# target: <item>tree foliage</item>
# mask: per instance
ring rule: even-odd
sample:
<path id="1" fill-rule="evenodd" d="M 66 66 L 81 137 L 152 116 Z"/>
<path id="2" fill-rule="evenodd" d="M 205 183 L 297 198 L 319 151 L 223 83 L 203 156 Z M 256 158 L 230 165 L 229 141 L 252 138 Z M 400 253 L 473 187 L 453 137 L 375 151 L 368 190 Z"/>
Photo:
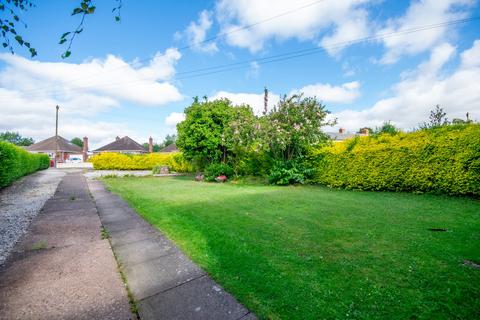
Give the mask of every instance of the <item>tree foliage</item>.
<path id="1" fill-rule="evenodd" d="M 8 49 L 13 55 L 14 51 L 13 42 L 23 47 L 27 48 L 32 58 L 36 56 L 37 52 L 30 42 L 25 40 L 18 29 L 19 24 L 27 29 L 27 24 L 20 17 L 20 13 L 24 13 L 29 9 L 35 6 L 34 1 L 30 0 L 0 0 L 0 35 L 3 48 Z M 85 19 L 89 15 L 94 14 L 96 8 L 93 4 L 93 0 L 76 0 L 79 1 L 78 5 L 71 11 L 72 16 L 80 15 L 80 21 L 75 29 L 64 33 L 60 36 L 59 45 L 67 44 L 66 50 L 61 54 L 62 58 L 68 58 L 71 54 L 71 48 L 75 37 L 83 32 Z M 112 10 L 116 22 L 121 21 L 121 16 L 122 0 L 115 0 L 116 5 Z"/>
<path id="2" fill-rule="evenodd" d="M 376 127 L 376 129 L 372 132 L 377 136 L 383 134 L 387 134 L 394 135 L 401 132 L 402 131 L 390 122 L 392 121 L 385 121 L 380 127 Z"/>
<path id="3" fill-rule="evenodd" d="M 304 156 L 309 148 L 313 147 L 328 140 L 327 135 L 322 131 L 322 127 L 336 124 L 336 120 L 327 121 L 326 118 L 329 113 L 320 101 L 313 97 L 303 97 L 303 95 L 294 95 L 290 97 L 284 96 L 277 106 L 261 119 L 260 126 L 261 143 L 262 147 L 273 159 L 283 161 L 289 161 L 296 158 L 300 158 Z"/>
<path id="4" fill-rule="evenodd" d="M 13 132 L 8 131 L 0 133 L 0 141 L 3 141 L 8 142 L 14 144 L 18 146 L 28 146 L 33 144 L 34 142 L 33 138 L 27 137 L 23 137 L 17 132 Z"/>
<path id="5" fill-rule="evenodd" d="M 174 134 L 170 135 L 171 134 L 167 134 L 162 144 L 163 146 L 163 148 L 175 143 L 177 138 L 178 137 Z"/>
<path id="6" fill-rule="evenodd" d="M 2 46 L 7 49 L 13 54 L 14 53 L 13 44 L 14 42 L 23 47 L 27 48 L 32 58 L 37 55 L 37 51 L 30 43 L 23 38 L 18 29 L 19 24 L 26 28 L 27 28 L 27 24 L 20 18 L 19 11 L 25 11 L 34 6 L 33 2 L 29 0 L 0 0 L 0 30 Z"/>
<path id="7" fill-rule="evenodd" d="M 430 111 L 429 120 L 430 121 L 420 124 L 420 128 L 423 129 L 433 128 L 445 125 L 447 125 L 450 123 L 447 118 L 446 116 L 446 112 L 438 104 Z"/>
<path id="8" fill-rule="evenodd" d="M 83 148 L 83 140 L 81 138 L 77 137 L 76 137 L 72 139 L 71 138 L 70 142 L 82 148 Z"/>
<path id="9" fill-rule="evenodd" d="M 306 173 L 312 170 L 305 165 L 304 160 L 309 148 L 328 142 L 328 137 L 322 132 L 322 126 L 331 125 L 336 121 L 327 121 L 328 110 L 315 98 L 305 98 L 301 95 L 295 95 L 290 97 L 284 97 L 274 109 L 262 116 L 255 116 L 251 108 L 247 105 L 233 106 L 229 100 L 225 99 L 201 102 L 197 99 L 185 110 L 186 119 L 177 126 L 178 136 L 177 145 L 182 151 L 186 158 L 195 162 L 200 169 L 214 167 L 220 163 L 231 166 L 236 174 L 243 174 L 264 175 L 274 170 L 275 183 L 302 183 L 307 180 Z"/>
<path id="10" fill-rule="evenodd" d="M 178 138 L 176 144 L 182 151 L 186 159 L 193 161 L 198 167 L 202 169 L 207 165 L 211 163 L 226 163 L 233 154 L 233 140 L 230 127 L 238 112 L 229 100 L 225 99 L 221 99 L 212 101 L 205 100 L 201 102 L 196 97 L 191 105 L 185 109 L 186 119 L 177 125 Z M 252 110 L 247 107 L 243 112 L 249 112 L 253 115 Z"/>

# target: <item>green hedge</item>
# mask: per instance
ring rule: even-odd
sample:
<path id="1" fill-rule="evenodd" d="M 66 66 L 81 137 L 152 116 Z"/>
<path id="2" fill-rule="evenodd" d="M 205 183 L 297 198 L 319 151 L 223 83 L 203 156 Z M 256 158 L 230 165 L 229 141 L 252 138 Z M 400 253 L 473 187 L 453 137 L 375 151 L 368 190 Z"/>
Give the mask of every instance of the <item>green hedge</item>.
<path id="1" fill-rule="evenodd" d="M 92 163 L 95 170 L 152 170 L 155 166 L 164 165 L 169 166 L 171 171 L 180 172 L 192 172 L 193 168 L 189 162 L 185 160 L 182 154 L 177 152 L 173 153 L 155 153 L 134 155 L 130 154 L 124 154 L 112 152 L 106 152 L 104 153 L 96 154 L 88 160 Z"/>
<path id="2" fill-rule="evenodd" d="M 0 141 L 0 188 L 4 187 L 21 177 L 41 169 L 49 168 L 50 162 L 48 155 L 42 154 L 32 154 L 27 151 L 10 143 Z"/>
<path id="3" fill-rule="evenodd" d="M 425 192 L 436 191 L 449 194 L 464 195 L 480 195 L 480 124 L 471 124 L 469 125 L 452 125 L 409 133 L 402 133 L 395 135 L 382 135 L 378 137 L 359 137 L 314 151 L 313 157 L 317 171 L 314 182 L 329 186 L 356 189 Z"/>

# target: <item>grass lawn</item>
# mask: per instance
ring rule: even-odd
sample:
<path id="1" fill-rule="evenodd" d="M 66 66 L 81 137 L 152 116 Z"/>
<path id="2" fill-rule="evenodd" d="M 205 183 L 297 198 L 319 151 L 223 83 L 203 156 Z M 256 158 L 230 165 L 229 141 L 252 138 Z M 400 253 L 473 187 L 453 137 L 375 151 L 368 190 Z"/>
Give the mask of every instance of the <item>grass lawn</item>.
<path id="1" fill-rule="evenodd" d="M 312 186 L 290 187 L 204 183 L 194 182 L 191 177 L 149 178 L 105 178 L 111 190 L 121 195 L 147 220 L 162 231 L 225 288 L 261 318 L 282 319 L 480 319 L 480 269 L 463 265 L 464 259 L 480 262 L 480 201 L 466 198 L 398 193 L 344 191 Z M 432 232 L 428 228 L 446 228 L 448 232 Z"/>

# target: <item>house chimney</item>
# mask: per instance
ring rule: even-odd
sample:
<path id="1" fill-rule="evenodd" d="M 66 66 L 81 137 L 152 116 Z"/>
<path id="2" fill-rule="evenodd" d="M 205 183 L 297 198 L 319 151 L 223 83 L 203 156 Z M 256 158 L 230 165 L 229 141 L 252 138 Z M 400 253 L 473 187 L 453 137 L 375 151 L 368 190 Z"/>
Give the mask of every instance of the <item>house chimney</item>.
<path id="1" fill-rule="evenodd" d="M 149 140 L 149 144 L 148 142 L 149 148 L 149 153 L 152 153 L 153 151 L 153 139 L 150 135 Z"/>
<path id="2" fill-rule="evenodd" d="M 85 163 L 88 159 L 88 137 L 85 136 L 83 139 L 83 160 Z"/>
<path id="3" fill-rule="evenodd" d="M 340 134 L 344 134 L 345 133 L 345 129 L 344 128 L 340 128 L 339 131 Z"/>
<path id="4" fill-rule="evenodd" d="M 369 128 L 361 128 L 360 130 L 360 134 L 362 134 L 368 136 L 370 132 L 369 133 Z"/>
<path id="5" fill-rule="evenodd" d="M 120 140 L 120 137 L 118 136 L 116 136 L 116 141 Z"/>

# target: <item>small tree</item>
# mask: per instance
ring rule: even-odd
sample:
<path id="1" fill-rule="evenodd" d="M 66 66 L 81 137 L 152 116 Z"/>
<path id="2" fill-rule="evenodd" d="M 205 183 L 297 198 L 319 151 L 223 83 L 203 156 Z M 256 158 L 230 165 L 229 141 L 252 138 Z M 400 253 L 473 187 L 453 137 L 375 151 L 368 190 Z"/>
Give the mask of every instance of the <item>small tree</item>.
<path id="1" fill-rule="evenodd" d="M 71 143 L 76 145 L 82 148 L 83 148 L 83 140 L 81 138 L 77 137 L 74 138 L 70 140 L 72 141 L 70 141 Z"/>
<path id="2" fill-rule="evenodd" d="M 0 133 L 0 141 L 5 141 L 20 146 L 28 146 L 33 144 L 34 142 L 33 138 L 26 137 L 22 137 L 18 132 L 14 132 L 6 131 L 7 132 Z"/>
<path id="3" fill-rule="evenodd" d="M 171 135 L 167 134 L 162 144 L 163 144 L 163 147 L 166 147 L 170 145 L 175 143 L 177 138 L 178 137 L 174 134 Z"/>
<path id="4" fill-rule="evenodd" d="M 222 99 L 211 101 L 200 102 L 198 98 L 195 98 L 191 106 L 185 109 L 186 119 L 177 125 L 178 138 L 176 142 L 186 159 L 193 161 L 202 170 L 207 164 L 221 162 L 226 163 L 229 157 L 232 153 L 232 145 L 226 135 L 226 131 L 235 115 L 234 108 L 228 99 Z"/>
<path id="5" fill-rule="evenodd" d="M 430 111 L 429 120 L 430 121 L 422 123 L 420 126 L 421 129 L 425 129 L 437 127 L 445 125 L 448 125 L 449 123 L 448 119 L 446 117 L 446 112 L 437 104 L 434 108 L 434 109 Z"/>
<path id="6" fill-rule="evenodd" d="M 375 135 L 386 134 L 394 135 L 402 131 L 389 121 L 385 121 L 380 127 L 376 127 L 375 132 L 374 130 Z"/>

